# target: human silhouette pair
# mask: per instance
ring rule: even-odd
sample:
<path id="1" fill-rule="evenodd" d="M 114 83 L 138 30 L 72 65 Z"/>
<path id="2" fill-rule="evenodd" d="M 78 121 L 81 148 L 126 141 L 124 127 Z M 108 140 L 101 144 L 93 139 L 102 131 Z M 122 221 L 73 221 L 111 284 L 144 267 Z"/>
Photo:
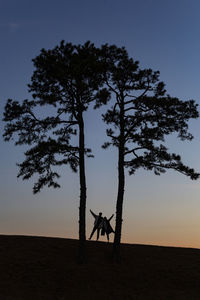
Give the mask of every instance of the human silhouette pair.
<path id="1" fill-rule="evenodd" d="M 105 232 L 107 237 L 108 243 L 109 241 L 109 234 L 113 232 L 114 234 L 114 231 L 111 225 L 110 224 L 111 219 L 113 218 L 114 214 L 108 219 L 106 217 L 102 217 L 102 213 L 100 212 L 99 211 L 99 215 L 96 215 L 91 209 L 90 211 L 91 213 L 95 219 L 94 224 L 94 225 L 93 229 L 89 238 L 89 240 L 91 239 L 95 232 L 96 230 L 97 232 L 97 240 L 99 239 L 99 235 L 101 230 L 101 235 L 105 235 Z"/>

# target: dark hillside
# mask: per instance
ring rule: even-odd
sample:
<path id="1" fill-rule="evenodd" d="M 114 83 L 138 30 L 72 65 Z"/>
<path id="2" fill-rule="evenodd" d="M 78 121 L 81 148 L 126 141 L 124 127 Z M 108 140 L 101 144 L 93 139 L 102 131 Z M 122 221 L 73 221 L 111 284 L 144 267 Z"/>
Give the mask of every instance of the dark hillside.
<path id="1" fill-rule="evenodd" d="M 70 239 L 18 236 L 8 236 L 0 235 L 0 300 L 64 300 L 68 299 L 73 300 L 80 299 L 95 300 L 120 299 L 124 300 L 133 299 L 186 299 L 190 300 L 195 299 L 200 299 L 200 250 L 194 249 L 137 245 L 122 244 L 123 263 L 119 265 L 112 264 L 110 258 L 112 245 L 101 242 L 87 242 L 88 261 L 87 264 L 81 266 L 76 263 L 78 241 Z"/>

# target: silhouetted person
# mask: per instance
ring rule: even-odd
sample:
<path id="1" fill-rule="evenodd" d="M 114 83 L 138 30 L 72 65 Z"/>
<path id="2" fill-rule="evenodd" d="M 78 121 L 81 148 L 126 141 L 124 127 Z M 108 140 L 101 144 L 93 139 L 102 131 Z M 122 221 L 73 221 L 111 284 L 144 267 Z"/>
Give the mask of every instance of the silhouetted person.
<path id="1" fill-rule="evenodd" d="M 99 239 L 99 235 L 101 227 L 102 226 L 100 226 L 103 220 L 101 211 L 99 214 L 100 215 L 96 215 L 93 211 L 92 213 L 92 210 L 90 210 L 91 213 L 95 219 L 94 224 L 94 226 L 90 236 L 89 239 L 90 240 L 97 229 L 97 240 Z"/>
<path id="2" fill-rule="evenodd" d="M 101 235 L 105 235 L 106 232 L 108 243 L 109 241 L 109 234 L 113 232 L 114 234 L 114 231 L 111 225 L 110 224 L 111 219 L 113 218 L 114 214 L 108 219 L 105 217 L 104 217 L 102 222 L 100 226 L 101 226 Z"/>

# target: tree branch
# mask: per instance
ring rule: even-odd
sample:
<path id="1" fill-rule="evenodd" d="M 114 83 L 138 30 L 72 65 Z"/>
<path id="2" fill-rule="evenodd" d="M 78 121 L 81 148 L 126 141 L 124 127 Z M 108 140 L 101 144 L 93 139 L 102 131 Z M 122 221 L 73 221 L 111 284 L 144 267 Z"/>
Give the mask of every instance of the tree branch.
<path id="1" fill-rule="evenodd" d="M 124 110 L 124 112 L 126 112 L 131 110 L 135 110 L 135 108 L 134 107 L 130 107 Z"/>
<path id="2" fill-rule="evenodd" d="M 124 155 L 126 155 L 132 153 L 137 157 L 139 156 L 135 153 L 135 151 L 144 149 L 148 149 L 144 147 L 138 147 L 136 148 L 135 148 L 125 152 Z"/>
<path id="3" fill-rule="evenodd" d="M 69 126 L 78 124 L 78 122 L 76 121 L 71 121 L 59 120 L 59 116 L 63 113 L 62 112 L 57 115 L 54 120 L 54 121 L 41 120 L 37 118 L 36 117 L 32 111 L 30 110 L 26 113 L 29 113 L 34 119 L 36 121 L 40 124 L 46 124 L 44 123 L 49 124 L 53 123 L 60 124 L 69 124 Z"/>
<path id="4" fill-rule="evenodd" d="M 105 81 L 108 86 L 112 92 L 113 91 L 116 95 L 117 96 L 119 96 L 118 92 L 109 84 L 111 83 L 109 83 L 107 78 L 105 78 Z"/>
<path id="5" fill-rule="evenodd" d="M 132 99 L 125 102 L 124 101 L 125 105 L 132 103 L 134 102 L 132 101 L 139 99 L 145 95 L 148 91 L 150 87 L 149 83 L 148 81 L 148 85 L 144 92 L 140 95 L 138 96 L 129 95 L 128 93 L 125 94 L 125 98 L 126 96 L 129 97 L 134 98 L 134 100 Z"/>

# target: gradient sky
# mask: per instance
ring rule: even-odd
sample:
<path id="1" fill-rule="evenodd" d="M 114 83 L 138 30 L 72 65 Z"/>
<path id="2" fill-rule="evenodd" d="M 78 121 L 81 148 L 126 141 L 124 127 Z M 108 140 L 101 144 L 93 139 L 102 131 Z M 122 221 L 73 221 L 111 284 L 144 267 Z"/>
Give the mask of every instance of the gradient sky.
<path id="1" fill-rule="evenodd" d="M 90 40 L 97 46 L 107 43 L 126 47 L 131 57 L 140 61 L 140 66 L 161 71 L 160 79 L 165 82 L 168 93 L 183 100 L 195 99 L 199 104 L 200 92 L 200 0 L 99 0 L 0 0 L 0 120 L 7 99 L 12 98 L 20 101 L 30 96 L 27 91 L 27 85 L 33 71 L 32 58 L 39 54 L 41 48 L 51 49 L 63 40 L 77 44 Z M 174 171 L 170 171 L 163 175 L 157 176 L 150 172 L 140 170 L 133 177 L 127 175 L 124 204 L 122 242 L 193 247 L 200 248 L 200 181 L 194 181 Z M 15 234 L 38 235 L 78 238 L 78 221 L 79 189 L 78 174 L 73 174 L 68 167 L 60 169 L 62 187 L 56 190 L 45 188 L 37 195 L 31 194 L 34 180 L 26 181 L 16 178 L 17 172 L 16 162 L 22 162 L 25 148 L 20 146 L 16 147 L 12 142 L 5 143 L 0 136 L 0 234 Z M 101 121 L 101 110 L 93 112 L 89 110 L 85 115 L 86 129 L 86 146 L 92 148 L 95 158 L 86 160 L 87 189 L 88 193 L 87 206 L 87 238 L 92 230 L 93 218 L 89 212 L 90 207 L 95 213 L 101 211 L 108 217 L 115 212 L 117 189 L 117 154 L 115 149 L 102 150 L 101 146 L 107 139 L 104 126 Z M 200 119 L 190 122 L 190 130 L 196 138 L 191 142 L 180 142 L 173 135 L 165 141 L 170 150 L 181 154 L 184 162 L 200 172 Z M 0 129 L 2 134 L 4 123 L 0 121 Z"/>

